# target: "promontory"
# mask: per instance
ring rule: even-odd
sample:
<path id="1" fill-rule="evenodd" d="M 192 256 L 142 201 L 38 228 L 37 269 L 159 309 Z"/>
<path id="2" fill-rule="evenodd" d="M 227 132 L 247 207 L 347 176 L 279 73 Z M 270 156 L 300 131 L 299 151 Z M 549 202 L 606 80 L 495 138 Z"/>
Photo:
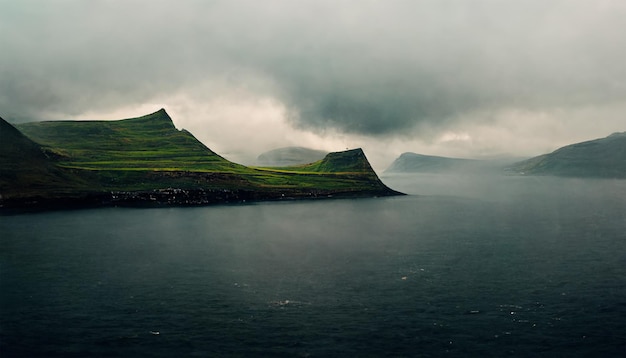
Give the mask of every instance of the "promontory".
<path id="1" fill-rule="evenodd" d="M 0 209 L 28 208 L 44 209 L 48 208 L 121 205 L 142 206 L 177 205 L 201 205 L 250 201 L 350 197 L 368 197 L 402 195 L 381 182 L 361 149 L 330 153 L 321 160 L 309 164 L 280 168 L 250 167 L 234 163 L 213 152 L 186 130 L 178 130 L 165 110 L 136 118 L 111 121 L 56 121 L 34 122 L 13 125 L 0 118 Z"/>

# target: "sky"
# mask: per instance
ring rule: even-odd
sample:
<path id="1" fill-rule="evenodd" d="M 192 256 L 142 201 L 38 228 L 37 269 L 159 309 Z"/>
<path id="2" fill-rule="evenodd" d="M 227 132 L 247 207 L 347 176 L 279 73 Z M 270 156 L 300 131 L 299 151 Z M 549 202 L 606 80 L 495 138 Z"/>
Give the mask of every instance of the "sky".
<path id="1" fill-rule="evenodd" d="M 166 1 L 110 0 L 70 1 L 0 0 L 0 116 L 10 122 L 68 119 L 118 119 L 136 117 L 165 108 L 179 129 L 187 129 L 211 149 L 233 161 L 249 165 L 262 152 L 285 146 L 300 146 L 331 151 L 362 147 L 375 168 L 382 170 L 403 152 L 470 158 L 527 157 L 546 153 L 565 145 L 626 130 L 626 1 L 620 0 L 362 0 Z"/>

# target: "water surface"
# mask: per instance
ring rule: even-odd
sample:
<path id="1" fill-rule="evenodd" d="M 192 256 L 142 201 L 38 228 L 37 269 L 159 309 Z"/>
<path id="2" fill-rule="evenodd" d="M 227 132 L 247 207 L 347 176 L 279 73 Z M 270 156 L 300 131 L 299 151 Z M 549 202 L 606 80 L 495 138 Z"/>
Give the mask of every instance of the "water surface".
<path id="1" fill-rule="evenodd" d="M 451 176 L 403 175 L 383 178 L 392 188 L 419 195 L 391 198 L 313 201 L 191 208 L 141 209 L 115 208 L 41 213 L 0 217 L 0 356 L 141 356 L 145 357 L 198 356 L 452 356 L 625 356 L 626 350 L 626 181 L 528 177 L 463 178 Z"/>

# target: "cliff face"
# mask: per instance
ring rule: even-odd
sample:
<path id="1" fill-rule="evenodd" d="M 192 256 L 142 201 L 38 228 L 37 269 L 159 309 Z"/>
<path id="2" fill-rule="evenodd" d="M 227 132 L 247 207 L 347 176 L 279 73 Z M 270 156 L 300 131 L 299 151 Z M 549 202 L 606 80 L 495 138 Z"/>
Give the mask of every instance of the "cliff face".
<path id="1" fill-rule="evenodd" d="M 303 166 L 309 170 L 324 173 L 352 173 L 375 174 L 375 173 L 361 148 L 354 149 L 340 152 L 333 152 L 328 154 L 320 161 Z"/>
<path id="2" fill-rule="evenodd" d="M 400 194 L 384 186 L 371 168 L 361 149 L 332 154 L 305 171 L 300 168 L 289 169 L 251 168 L 231 162 L 213 152 L 185 130 L 177 130 L 164 109 L 142 117 L 116 121 L 65 121 L 26 123 L 14 127 L 5 121 L 1 123 L 1 145 L 0 207 L 32 205 L 45 202 L 52 206 L 67 203 L 105 205 L 120 203 L 184 205 L 195 205 L 250 200 L 276 200 L 286 198 L 307 198 L 337 196 L 380 196 Z"/>

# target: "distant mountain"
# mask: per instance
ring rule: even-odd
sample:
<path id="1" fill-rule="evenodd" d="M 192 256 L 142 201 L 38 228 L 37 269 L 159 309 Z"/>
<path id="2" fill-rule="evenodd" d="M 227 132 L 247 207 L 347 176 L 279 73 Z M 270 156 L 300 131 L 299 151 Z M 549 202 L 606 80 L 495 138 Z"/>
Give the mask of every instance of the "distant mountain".
<path id="1" fill-rule="evenodd" d="M 464 172 L 476 172 L 478 173 L 499 168 L 503 165 L 501 160 L 480 160 L 423 155 L 410 152 L 406 152 L 399 156 L 385 171 L 387 173 L 441 173 Z"/>
<path id="2" fill-rule="evenodd" d="M 257 161 L 257 165 L 271 167 L 281 167 L 298 165 L 311 163 L 322 159 L 329 153 L 325 151 L 317 150 L 301 147 L 284 147 L 265 152 L 258 156 Z"/>
<path id="3" fill-rule="evenodd" d="M 513 164 L 508 170 L 516 173 L 528 175 L 548 175 L 574 177 L 626 178 L 626 132 L 617 132 L 607 137 L 564 146 L 551 153 L 538 156 Z"/>
<path id="4" fill-rule="evenodd" d="M 346 152 L 330 153 L 323 159 L 307 166 L 275 169 L 267 168 L 252 168 L 231 162 L 212 151 L 185 130 L 177 130 L 165 109 L 142 117 L 113 121 L 59 121 L 24 123 L 14 126 L 0 118 L 0 208 L 25 207 L 42 208 L 64 206 L 141 205 L 198 205 L 241 201 L 334 197 L 384 196 L 401 194 L 386 187 L 378 178 L 360 149 Z"/>
<path id="5" fill-rule="evenodd" d="M 316 162 L 291 168 L 295 171 L 306 172 L 333 173 L 375 173 L 361 148 L 337 152 L 333 152 L 328 154 L 322 159 Z"/>

